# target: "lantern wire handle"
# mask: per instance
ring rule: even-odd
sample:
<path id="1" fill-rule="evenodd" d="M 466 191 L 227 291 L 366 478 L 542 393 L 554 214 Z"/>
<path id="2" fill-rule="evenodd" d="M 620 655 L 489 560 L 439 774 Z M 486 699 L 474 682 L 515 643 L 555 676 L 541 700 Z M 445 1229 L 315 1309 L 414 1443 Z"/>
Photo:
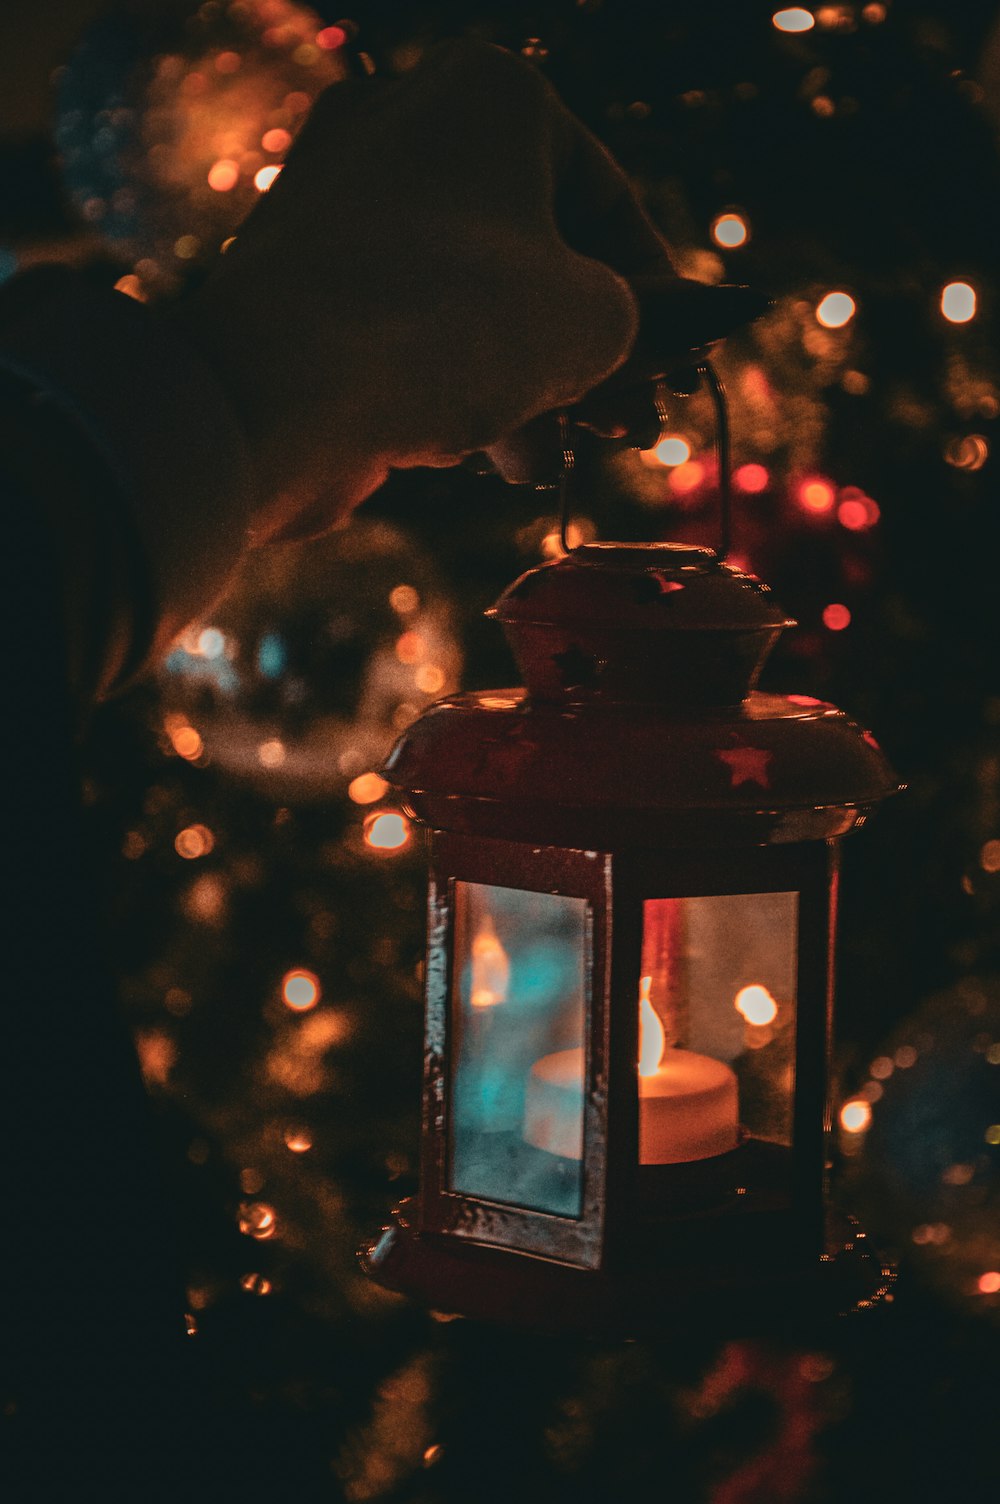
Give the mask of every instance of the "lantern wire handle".
<path id="1" fill-rule="evenodd" d="M 718 467 L 718 490 L 720 509 L 720 530 L 717 557 L 722 561 L 728 556 L 732 543 L 732 469 L 731 432 L 725 387 L 711 362 L 704 360 L 695 369 L 705 380 L 713 406 L 715 419 L 715 444 Z M 579 545 L 570 545 L 568 535 L 570 518 L 571 478 L 576 463 L 571 441 L 568 414 L 563 410 L 558 417 L 562 462 L 558 485 L 560 505 L 560 544 L 564 554 L 574 553 Z"/>

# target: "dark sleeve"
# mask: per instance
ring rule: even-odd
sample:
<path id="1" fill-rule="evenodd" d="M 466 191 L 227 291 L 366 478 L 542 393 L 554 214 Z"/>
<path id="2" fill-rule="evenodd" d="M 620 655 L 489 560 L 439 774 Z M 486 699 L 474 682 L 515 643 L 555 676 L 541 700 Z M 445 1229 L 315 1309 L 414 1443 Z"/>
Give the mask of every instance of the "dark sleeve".
<path id="1" fill-rule="evenodd" d="M 137 672 L 222 593 L 245 548 L 247 529 L 256 501 L 248 445 L 223 388 L 203 359 L 156 313 L 122 294 L 92 286 L 80 273 L 43 266 L 0 288 L 0 372 L 5 378 L 7 406 L 19 388 L 32 394 L 31 416 L 22 430 L 6 430 L 0 461 L 15 479 L 21 501 L 5 503 L 37 508 L 52 536 L 64 609 L 67 656 L 74 696 L 84 702 L 107 695 Z"/>

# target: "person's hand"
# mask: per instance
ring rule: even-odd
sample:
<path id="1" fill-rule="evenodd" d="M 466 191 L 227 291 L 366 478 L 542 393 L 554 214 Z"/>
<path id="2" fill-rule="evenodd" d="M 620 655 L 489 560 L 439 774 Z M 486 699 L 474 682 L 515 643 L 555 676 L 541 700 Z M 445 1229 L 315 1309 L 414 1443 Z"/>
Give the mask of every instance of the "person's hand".
<path id="1" fill-rule="evenodd" d="M 169 313 L 222 374 L 251 440 L 265 498 L 254 523 L 254 542 L 315 535 L 343 519 L 397 467 L 450 464 L 475 451 L 491 450 L 498 467 L 514 479 L 524 459 L 515 434 L 540 414 L 571 406 L 593 393 L 582 417 L 601 432 L 629 431 L 650 395 L 649 379 L 761 309 L 762 299 L 746 300 L 743 289 L 705 287 L 676 278 L 663 242 L 633 198 L 622 172 L 531 66 L 484 43 L 454 42 L 440 47 L 401 79 L 348 80 L 322 94 L 279 176 L 203 286 Z"/>

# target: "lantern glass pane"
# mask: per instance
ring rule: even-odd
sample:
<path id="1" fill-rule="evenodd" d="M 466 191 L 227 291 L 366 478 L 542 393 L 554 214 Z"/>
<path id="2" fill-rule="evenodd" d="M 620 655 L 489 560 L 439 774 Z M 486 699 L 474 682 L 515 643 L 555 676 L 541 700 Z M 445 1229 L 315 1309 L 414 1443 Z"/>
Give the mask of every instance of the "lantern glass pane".
<path id="1" fill-rule="evenodd" d="M 456 882 L 451 1035 L 449 1189 L 466 1195 L 569 1217 L 580 1216 L 587 1021 L 586 960 L 589 904 L 580 898 L 460 881 Z"/>
<path id="2" fill-rule="evenodd" d="M 650 1165 L 714 1158 L 749 1138 L 767 1144 L 789 1146 L 792 1140 L 796 1023 L 798 895 L 795 891 L 655 899 L 645 901 L 640 989 L 640 1161 Z"/>

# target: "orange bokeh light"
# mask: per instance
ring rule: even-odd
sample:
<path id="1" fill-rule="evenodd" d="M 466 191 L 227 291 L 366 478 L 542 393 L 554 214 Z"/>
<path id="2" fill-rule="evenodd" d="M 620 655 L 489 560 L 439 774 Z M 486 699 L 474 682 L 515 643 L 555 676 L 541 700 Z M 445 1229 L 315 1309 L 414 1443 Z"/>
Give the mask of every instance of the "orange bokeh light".
<path id="1" fill-rule="evenodd" d="M 745 219 L 739 213 L 729 212 L 721 215 L 713 222 L 711 230 L 712 237 L 718 246 L 728 249 L 734 249 L 744 245 L 749 240 L 749 228 Z"/>
<path id="2" fill-rule="evenodd" d="M 871 1105 L 866 1101 L 859 1099 L 852 1099 L 844 1104 L 840 1112 L 840 1125 L 849 1133 L 860 1133 L 866 1131 L 870 1125 L 872 1117 Z"/>
<path id="3" fill-rule="evenodd" d="M 963 282 L 953 282 L 944 286 L 941 293 L 940 305 L 942 313 L 946 320 L 953 323 L 963 323 L 971 321 L 975 316 L 977 309 L 977 295 L 975 290 L 970 284 Z"/>
<path id="4" fill-rule="evenodd" d="M 987 1294 L 992 1294 L 1000 1292 L 1000 1272 L 996 1271 L 989 1271 L 984 1273 L 979 1277 L 978 1284 L 978 1289 L 980 1293 Z"/>
<path id="5" fill-rule="evenodd" d="M 385 795 L 389 787 L 388 783 L 375 772 L 366 772 L 355 777 L 348 786 L 348 796 L 354 802 L 360 804 L 374 803 Z"/>
<path id="6" fill-rule="evenodd" d="M 270 164 L 259 169 L 254 175 L 254 185 L 258 191 L 262 193 L 270 189 L 282 170 L 281 164 Z"/>
<path id="7" fill-rule="evenodd" d="M 748 463 L 738 467 L 733 474 L 733 484 L 739 490 L 748 494 L 757 494 L 765 490 L 770 482 L 770 476 L 768 470 L 762 465 L 755 463 Z"/>
<path id="8" fill-rule="evenodd" d="M 315 1007 L 320 1000 L 322 993 L 320 982 L 313 972 L 299 968 L 287 972 L 282 981 L 282 999 L 293 1012 L 306 1012 Z"/>
<path id="9" fill-rule="evenodd" d="M 840 631 L 845 629 L 851 624 L 851 611 L 844 605 L 840 603 L 831 603 L 824 610 L 822 614 L 823 623 L 830 631 Z"/>
<path id="10" fill-rule="evenodd" d="M 821 477 L 810 477 L 800 483 L 797 494 L 800 505 L 805 509 L 817 513 L 829 512 L 833 507 L 836 499 L 836 489 L 830 481 Z"/>
<path id="11" fill-rule="evenodd" d="M 393 851 L 401 849 L 409 841 L 410 829 L 408 820 L 400 812 L 384 811 L 371 816 L 365 821 L 364 838 L 368 846 L 376 850 Z"/>
<path id="12" fill-rule="evenodd" d="M 290 132 L 282 128 L 276 127 L 266 131 L 261 140 L 261 145 L 265 151 L 276 154 L 285 152 L 291 144 L 292 138 Z"/>
<path id="13" fill-rule="evenodd" d="M 778 1004 L 768 990 L 761 984 L 751 984 L 740 989 L 735 998 L 734 1005 L 748 1023 L 755 1026 L 763 1027 L 773 1022 L 778 1015 Z"/>
<path id="14" fill-rule="evenodd" d="M 218 192 L 226 192 L 232 190 L 239 181 L 240 173 L 239 163 L 231 159 L 220 159 L 211 166 L 207 175 L 208 186 Z"/>

